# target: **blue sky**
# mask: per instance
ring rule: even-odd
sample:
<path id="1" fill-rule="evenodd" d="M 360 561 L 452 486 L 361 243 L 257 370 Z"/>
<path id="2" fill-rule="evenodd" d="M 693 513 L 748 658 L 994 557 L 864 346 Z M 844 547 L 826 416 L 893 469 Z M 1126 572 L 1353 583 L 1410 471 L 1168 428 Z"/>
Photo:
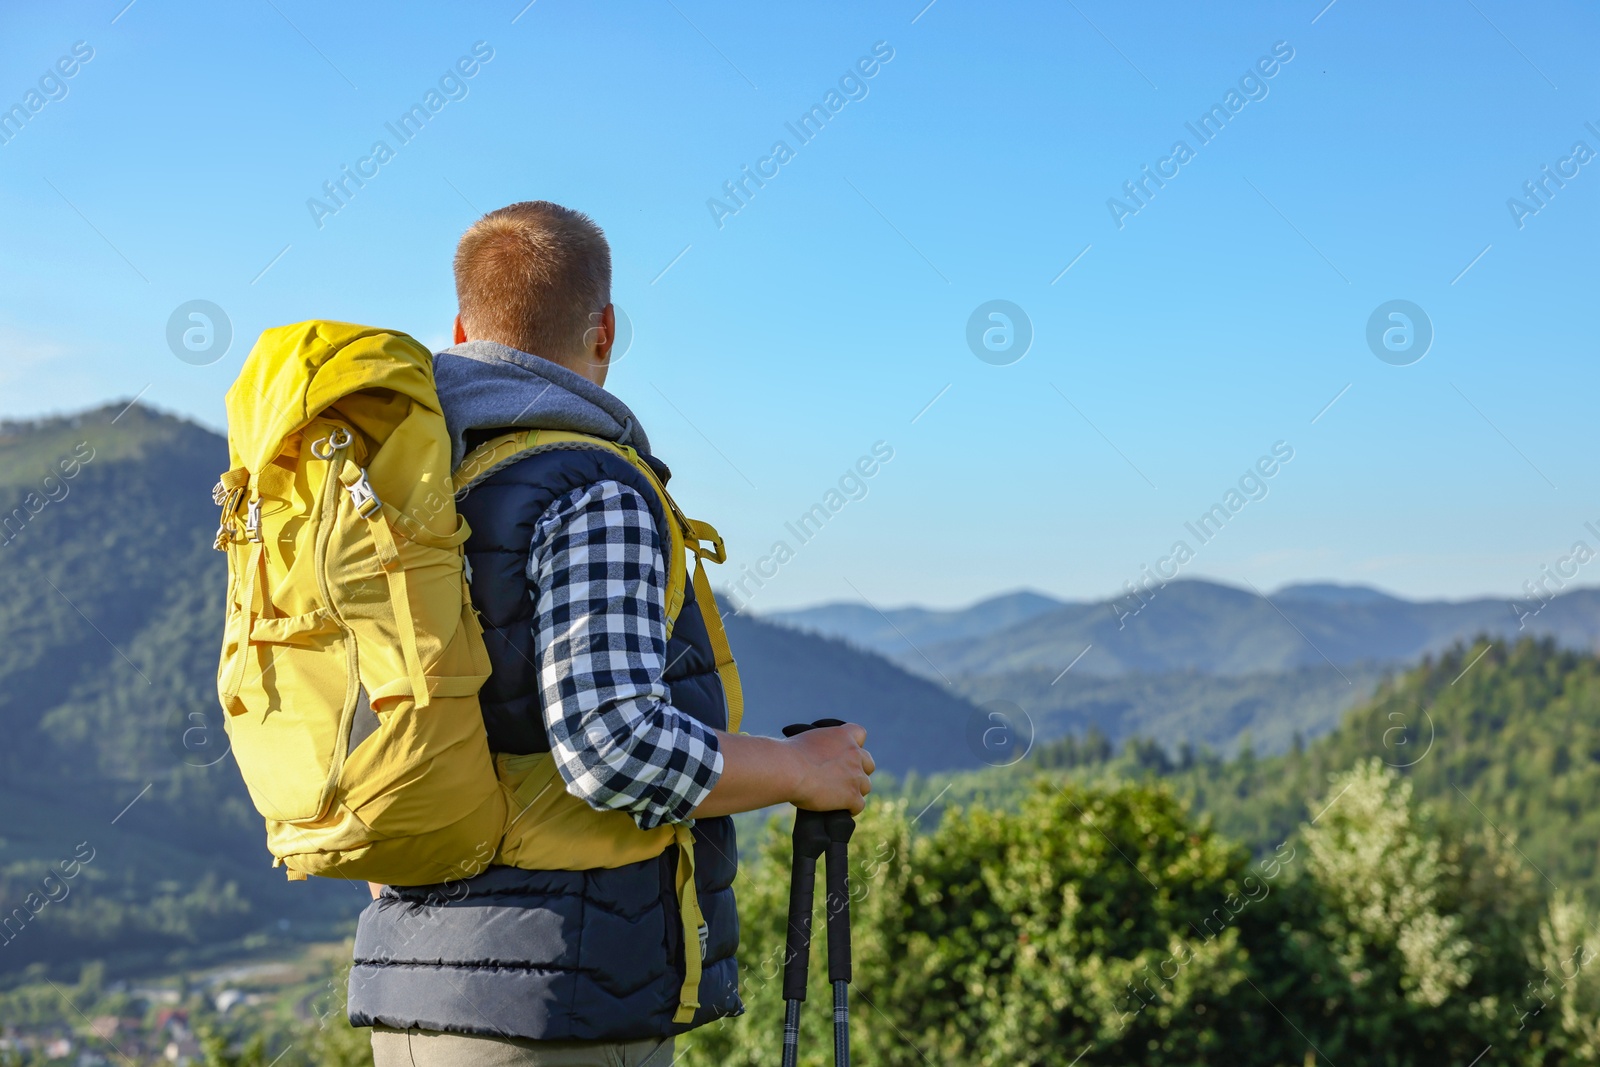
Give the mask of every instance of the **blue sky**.
<path id="1" fill-rule="evenodd" d="M 1593 6 L 1480 0 L 1382 5 L 1350 0 L 1161 9 L 1104 2 L 755 5 L 663 0 L 605 7 L 560 1 L 383 6 L 252 0 L 227 5 L 118 0 L 7 8 L 0 16 L 0 108 L 22 103 L 79 41 L 93 50 L 0 148 L 0 416 L 33 416 L 133 397 L 220 428 L 223 394 L 258 331 L 314 316 L 388 325 L 442 346 L 454 311 L 449 262 L 455 240 L 478 213 L 517 199 L 548 198 L 588 211 L 608 230 L 616 258 L 615 296 L 635 335 L 610 384 L 645 421 L 687 510 L 719 524 L 732 548 L 730 581 L 750 565 L 771 574 L 747 601 L 757 612 L 839 598 L 951 606 L 1021 586 L 1069 597 L 1109 596 L 1185 539 L 1195 551 L 1180 573 L 1263 588 L 1316 578 L 1369 583 L 1410 596 L 1512 595 L 1600 521 L 1591 427 L 1597 371 L 1593 289 L 1600 164 L 1575 161 L 1575 141 L 1600 152 Z M 174 309 L 199 298 L 222 307 L 235 335 L 227 355 L 204 367 L 178 359 L 165 339 Z M 1397 367 L 1368 348 L 1367 319 L 1391 299 L 1419 305 L 1435 335 L 1421 361 Z M 981 360 L 968 345 L 968 319 L 992 299 L 1021 307 L 1034 338 L 1020 361 Z M 1294 453 L 1204 546 L 1184 530 L 1280 441 Z M 804 544 L 788 528 L 880 441 L 894 451 Z M 477 46 L 491 52 L 405 145 L 387 129 Z M 381 140 L 394 154 L 321 225 L 306 203 Z M 846 82 L 822 131 L 804 144 L 789 128 L 878 47 L 872 77 Z M 1506 204 L 1547 166 L 1577 171 L 1519 223 Z M 1177 169 L 1142 205 L 1122 194 L 1145 166 Z M 747 166 L 777 171 L 739 206 L 722 191 Z M 1227 124 L 1205 144 L 1187 126 L 1221 103 Z"/>

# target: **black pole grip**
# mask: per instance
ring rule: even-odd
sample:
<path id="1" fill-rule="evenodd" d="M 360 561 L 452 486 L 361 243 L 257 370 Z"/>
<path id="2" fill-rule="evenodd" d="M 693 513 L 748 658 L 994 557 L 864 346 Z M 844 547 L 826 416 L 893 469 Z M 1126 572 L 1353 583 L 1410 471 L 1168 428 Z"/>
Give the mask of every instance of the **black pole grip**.
<path id="1" fill-rule="evenodd" d="M 842 719 L 826 718 L 809 723 L 798 723 L 787 725 L 781 729 L 785 737 L 792 737 L 810 730 L 820 728 L 828 728 L 847 725 Z"/>
<path id="2" fill-rule="evenodd" d="M 783 979 L 783 996 L 785 1000 L 805 1001 L 809 964 L 816 857 L 802 855 L 797 840 L 791 879 Z M 796 838 L 801 834 L 797 819 Z"/>
<path id="3" fill-rule="evenodd" d="M 828 967 L 829 982 L 850 982 L 852 975 L 850 921 L 850 904 L 848 888 L 848 858 L 846 841 L 830 841 L 827 850 L 826 884 Z"/>
<path id="4" fill-rule="evenodd" d="M 830 980 L 848 979 L 850 972 L 847 872 L 847 843 L 854 829 L 854 822 L 848 811 L 820 812 L 797 808 L 793 832 L 793 858 L 784 969 L 783 996 L 786 1001 L 802 1001 L 806 998 L 817 860 L 827 853 L 827 912 Z M 844 725 L 842 720 L 824 719 L 811 723 L 792 724 L 782 729 L 787 738 L 812 729 Z"/>
<path id="5" fill-rule="evenodd" d="M 829 844 L 828 828 L 822 813 L 797 809 L 793 833 L 793 860 L 784 970 L 784 999 L 805 1000 L 809 962 L 816 867 Z"/>

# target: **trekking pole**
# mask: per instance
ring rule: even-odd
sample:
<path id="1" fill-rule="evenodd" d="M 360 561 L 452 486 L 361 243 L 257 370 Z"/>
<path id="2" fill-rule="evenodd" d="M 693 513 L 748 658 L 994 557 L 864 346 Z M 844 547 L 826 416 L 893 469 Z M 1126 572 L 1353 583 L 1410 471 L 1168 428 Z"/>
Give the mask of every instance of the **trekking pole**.
<path id="1" fill-rule="evenodd" d="M 850 1067 L 850 1048 L 848 986 L 852 976 L 851 941 L 848 884 L 848 843 L 856 826 L 848 811 L 826 812 L 823 818 L 828 833 L 826 882 L 827 932 L 829 977 L 833 990 L 835 1067 Z"/>
<path id="2" fill-rule="evenodd" d="M 851 976 L 847 846 L 855 825 L 848 811 L 819 812 L 797 809 L 793 833 L 793 853 L 783 989 L 785 1012 L 783 1067 L 797 1067 L 800 1007 L 806 998 L 816 866 L 819 857 L 827 855 L 826 890 L 829 979 L 833 986 L 835 1064 L 839 1067 L 848 1067 L 850 1060 L 848 1018 L 848 986 Z M 782 731 L 787 738 L 811 729 L 845 725 L 840 719 L 824 719 L 808 724 L 791 724 Z"/>

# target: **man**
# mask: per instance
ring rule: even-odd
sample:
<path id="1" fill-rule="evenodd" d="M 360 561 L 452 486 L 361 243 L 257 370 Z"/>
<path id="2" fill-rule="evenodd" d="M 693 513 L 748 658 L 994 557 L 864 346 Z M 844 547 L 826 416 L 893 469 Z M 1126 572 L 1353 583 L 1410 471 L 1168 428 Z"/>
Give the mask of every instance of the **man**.
<path id="1" fill-rule="evenodd" d="M 683 928 L 675 887 L 678 853 L 602 870 L 528 870 L 501 865 L 447 886 L 383 888 L 360 918 L 350 993 L 351 1022 L 372 1027 L 377 1065 L 486 1064 L 668 1066 L 676 1033 L 743 1010 L 737 993 L 734 813 L 787 802 L 816 810 L 863 809 L 874 766 L 859 725 L 814 730 L 786 740 L 727 733 L 727 705 L 703 616 L 717 605 L 698 602 L 691 584 L 669 640 L 666 629 L 667 523 L 672 521 L 644 475 L 622 456 L 590 448 L 536 452 L 488 476 L 458 503 L 474 534 L 466 544 L 472 599 L 483 620 L 493 673 L 480 693 L 491 749 L 502 754 L 551 753 L 566 790 L 592 807 L 630 814 L 640 831 L 694 821 L 693 880 L 704 922 L 697 946 Z M 668 475 L 631 410 L 604 389 L 615 330 L 608 245 L 600 229 L 585 215 L 547 202 L 525 202 L 489 213 L 464 234 L 454 259 L 459 308 L 453 347 L 435 357 L 435 377 L 453 445 L 453 461 L 516 427 L 576 431 L 635 448 L 663 482 Z M 698 1004 L 691 1022 L 674 1022 L 691 952 L 702 960 Z"/>

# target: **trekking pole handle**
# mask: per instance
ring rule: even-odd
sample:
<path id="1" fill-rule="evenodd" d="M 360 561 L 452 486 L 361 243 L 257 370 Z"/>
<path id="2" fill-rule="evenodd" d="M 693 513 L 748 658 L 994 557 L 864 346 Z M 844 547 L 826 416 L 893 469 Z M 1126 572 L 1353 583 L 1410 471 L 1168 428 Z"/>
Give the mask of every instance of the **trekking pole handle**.
<path id="1" fill-rule="evenodd" d="M 789 923 L 791 939 L 797 931 L 803 931 L 806 943 L 805 952 L 797 962 L 792 950 L 785 965 L 785 998 L 803 1000 L 808 964 L 811 906 L 813 899 L 816 857 L 826 852 L 826 912 L 830 982 L 849 981 L 852 975 L 848 882 L 848 843 L 855 829 L 854 817 L 846 810 L 819 812 L 797 809 L 794 829 L 795 865 L 791 886 Z M 814 729 L 846 725 L 842 720 L 827 718 L 810 723 L 791 724 L 782 729 L 787 738 Z M 807 884 L 804 900 L 799 899 L 797 892 L 802 876 Z"/>
<path id="2" fill-rule="evenodd" d="M 828 845 L 827 832 L 820 813 L 800 810 L 796 814 L 793 836 L 793 860 L 786 935 L 786 952 L 784 964 L 783 996 L 785 1000 L 805 1001 L 809 964 L 816 866 Z"/>
<path id="3" fill-rule="evenodd" d="M 847 810 L 838 810 L 827 812 L 811 812 L 807 809 L 801 809 L 797 807 L 796 834 L 800 825 L 800 816 L 808 814 L 824 817 L 827 839 L 842 846 L 848 842 L 855 829 L 854 818 Z M 829 728 L 847 725 L 843 720 L 832 718 L 825 718 L 809 723 L 796 723 L 783 727 L 782 732 L 787 739 L 814 729 Z M 839 865 L 843 871 L 843 862 Z"/>
<path id="4" fill-rule="evenodd" d="M 854 830 L 854 822 L 847 812 L 828 812 L 823 817 L 829 831 L 829 842 L 826 852 L 826 888 L 828 964 L 830 982 L 850 982 L 852 975 L 849 886 L 848 881 L 848 841 Z"/>

